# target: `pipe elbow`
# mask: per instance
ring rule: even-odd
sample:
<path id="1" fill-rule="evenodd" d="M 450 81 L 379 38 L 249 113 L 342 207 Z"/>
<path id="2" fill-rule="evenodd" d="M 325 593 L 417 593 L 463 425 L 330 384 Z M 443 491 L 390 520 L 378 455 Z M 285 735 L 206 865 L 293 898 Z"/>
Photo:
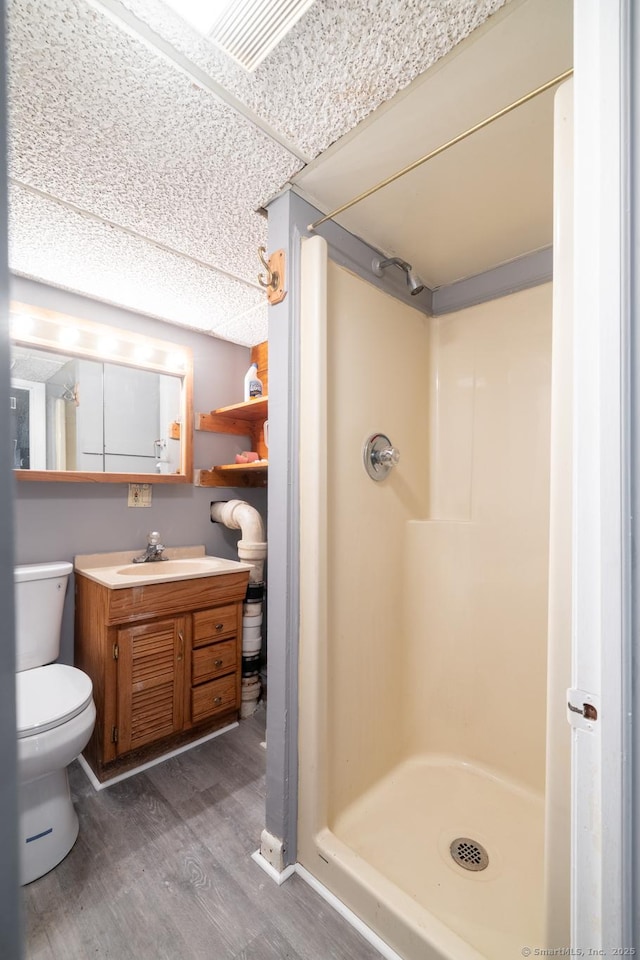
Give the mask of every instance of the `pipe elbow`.
<path id="1" fill-rule="evenodd" d="M 265 543 L 265 533 L 263 520 L 259 512 L 249 504 L 244 501 L 235 501 L 235 507 L 234 514 L 242 533 L 242 540 L 252 543 Z"/>
<path id="2" fill-rule="evenodd" d="M 217 502 L 211 503 L 211 520 L 222 523 L 230 529 L 241 529 L 241 540 L 248 544 L 266 544 L 264 525 L 261 515 L 257 510 L 245 501 L 237 500 Z"/>

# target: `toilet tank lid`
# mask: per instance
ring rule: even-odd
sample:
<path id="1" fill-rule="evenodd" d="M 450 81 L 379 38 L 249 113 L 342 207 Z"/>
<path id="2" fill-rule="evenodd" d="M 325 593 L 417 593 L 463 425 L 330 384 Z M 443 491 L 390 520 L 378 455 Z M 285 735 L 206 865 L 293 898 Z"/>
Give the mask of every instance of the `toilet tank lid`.
<path id="1" fill-rule="evenodd" d="M 74 667 L 55 663 L 16 673 L 17 717 L 17 733 L 19 738 L 43 732 L 58 726 L 82 712 L 92 701 L 92 681 L 85 673 Z"/>
<path id="2" fill-rule="evenodd" d="M 14 581 L 17 582 L 44 579 L 51 579 L 69 575 L 73 569 L 72 563 L 65 561 L 56 561 L 52 562 L 21 565 L 14 567 Z"/>

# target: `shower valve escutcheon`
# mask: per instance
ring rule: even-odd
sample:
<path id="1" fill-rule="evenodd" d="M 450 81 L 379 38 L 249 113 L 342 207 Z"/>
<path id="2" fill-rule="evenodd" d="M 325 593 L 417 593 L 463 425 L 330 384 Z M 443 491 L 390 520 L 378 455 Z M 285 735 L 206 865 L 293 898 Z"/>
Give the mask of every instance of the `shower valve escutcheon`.
<path id="1" fill-rule="evenodd" d="M 370 478 L 377 481 L 384 479 L 392 468 L 398 464 L 400 459 L 400 451 L 393 446 L 389 438 L 385 434 L 377 433 L 370 436 L 365 443 L 363 451 L 363 459 L 365 468 Z"/>

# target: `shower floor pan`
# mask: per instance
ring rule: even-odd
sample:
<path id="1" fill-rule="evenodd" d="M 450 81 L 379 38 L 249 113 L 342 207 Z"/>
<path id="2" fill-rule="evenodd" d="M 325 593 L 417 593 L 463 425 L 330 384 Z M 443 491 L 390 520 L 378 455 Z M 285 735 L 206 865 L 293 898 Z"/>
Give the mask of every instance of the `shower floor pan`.
<path id="1" fill-rule="evenodd" d="M 543 846 L 544 809 L 542 796 L 478 767 L 448 758 L 426 756 L 405 761 L 350 806 L 334 821 L 332 833 L 369 865 L 489 960 L 511 960 L 522 955 L 523 948 L 543 947 Z M 465 868 L 452 858 L 452 843 L 463 838 L 463 858 L 475 864 L 476 869 Z M 474 845 L 488 856 L 488 865 L 480 852 L 476 853 Z"/>

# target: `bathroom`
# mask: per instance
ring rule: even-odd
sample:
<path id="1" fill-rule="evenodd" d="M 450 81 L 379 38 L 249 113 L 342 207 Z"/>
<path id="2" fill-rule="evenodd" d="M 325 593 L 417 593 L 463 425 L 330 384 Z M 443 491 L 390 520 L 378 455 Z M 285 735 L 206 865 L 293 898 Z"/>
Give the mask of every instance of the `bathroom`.
<path id="1" fill-rule="evenodd" d="M 15 509 L 7 513 L 4 524 L 15 526 L 15 562 L 36 562 L 56 559 L 72 559 L 78 554 L 143 549 L 149 529 L 159 529 L 164 542 L 170 545 L 204 544 L 207 553 L 228 558 L 236 557 L 237 535 L 209 522 L 209 505 L 212 499 L 227 499 L 237 496 L 249 501 L 269 522 L 269 635 L 268 698 L 267 698 L 266 806 L 264 811 L 264 833 L 253 837 L 254 849 L 261 845 L 263 859 L 268 859 L 276 873 L 286 871 L 295 858 L 296 838 L 303 869 L 309 870 L 308 838 L 303 837 L 305 826 L 296 827 L 299 812 L 302 819 L 308 816 L 307 806 L 308 774 L 303 765 L 314 762 L 313 748 L 298 751 L 297 726 L 299 710 L 301 736 L 309 736 L 309 715 L 305 711 L 314 695 L 305 685 L 306 673 L 301 674 L 300 703 L 295 679 L 299 662 L 294 634 L 298 616 L 298 602 L 296 593 L 299 584 L 302 598 L 307 601 L 302 613 L 308 616 L 309 596 L 304 578 L 305 568 L 299 567 L 297 551 L 298 519 L 296 498 L 298 480 L 293 463 L 297 460 L 297 432 L 300 418 L 307 417 L 305 395 L 302 396 L 303 410 L 297 408 L 297 394 L 302 376 L 297 354 L 299 332 L 296 326 L 297 284 L 300 282 L 295 239 L 319 213 L 309 215 L 301 196 L 313 202 L 320 212 L 327 212 L 359 193 L 365 179 L 358 165 L 363 162 L 356 152 L 348 166 L 349 153 L 327 152 L 325 167 L 311 164 L 298 180 L 296 193 L 277 197 L 269 206 L 268 241 L 266 245 L 269 251 L 285 248 L 290 279 L 285 280 L 289 295 L 279 305 L 268 308 L 269 378 L 270 379 L 270 473 L 268 491 L 259 488 L 227 488 L 212 492 L 189 484 L 153 484 L 151 507 L 136 512 L 126 506 L 126 484 L 91 483 L 92 484 L 26 482 L 19 480 L 12 484 L 4 477 L 5 502 L 14 504 Z M 426 521 L 431 518 L 455 525 L 462 538 L 468 529 L 463 522 L 469 520 L 468 498 L 478 494 L 478 489 L 471 492 L 468 483 L 465 491 L 449 481 L 452 476 L 459 482 L 463 476 L 469 477 L 469 463 L 460 463 L 466 455 L 464 446 L 449 433 L 443 422 L 436 439 L 431 435 L 424 420 L 432 424 L 436 405 L 433 393 L 432 374 L 445 354 L 446 338 L 455 326 L 453 321 L 448 325 L 443 319 L 438 320 L 436 333 L 427 345 L 423 340 L 405 369 L 410 370 L 414 381 L 421 378 L 430 382 L 423 390 L 427 396 L 422 417 L 423 434 L 413 437 L 409 421 L 396 433 L 385 424 L 388 397 L 365 433 L 388 432 L 392 443 L 398 446 L 401 456 L 397 469 L 394 468 L 390 479 L 377 486 L 364 475 L 361 449 L 356 450 L 359 473 L 349 483 L 355 489 L 362 482 L 370 485 L 363 488 L 363 506 L 368 503 L 361 522 L 371 522 L 377 515 L 376 497 L 389 497 L 399 483 L 402 484 L 402 474 L 411 464 L 411 480 L 405 482 L 422 485 L 413 503 L 404 503 L 408 520 Z M 17 269 L 11 290 L 11 298 L 31 305 L 72 315 L 80 315 L 91 321 L 125 328 L 132 326 L 139 334 L 171 341 L 179 346 L 190 347 L 194 354 L 193 413 L 207 411 L 241 400 L 243 380 L 249 357 L 247 346 L 225 339 L 225 320 L 218 320 L 219 336 L 204 336 L 195 329 L 172 323 L 171 325 L 144 313 L 165 316 L 158 301 L 147 309 L 127 310 L 104 301 L 117 299 L 104 293 L 96 299 L 71 290 L 87 292 L 81 283 L 62 283 L 58 287 L 52 278 L 47 285 L 20 275 L 29 273 L 27 269 Z M 619 791 L 619 771 L 612 759 L 596 801 L 591 803 L 590 811 L 573 811 L 573 816 L 582 817 L 585 831 L 597 838 L 599 836 L 597 819 L 601 809 L 609 810 L 608 842 L 604 854 L 599 854 L 599 860 L 587 843 L 574 849 L 573 943 L 585 946 L 603 944 L 620 947 L 632 942 L 629 929 L 619 920 L 625 903 L 629 907 L 629 902 L 625 899 L 625 886 L 619 898 L 605 898 L 597 891 L 622 887 L 620 881 L 613 882 L 622 870 L 619 854 L 621 837 L 624 835 L 624 823 L 612 826 L 611 809 L 615 806 L 615 796 L 607 795 L 607 783 Z M 455 239 L 446 235 L 436 217 L 440 197 L 430 195 L 428 207 L 434 223 L 428 222 L 424 214 L 416 217 L 410 228 L 407 213 L 418 201 L 419 186 L 408 187 L 407 194 L 393 193 L 399 186 L 391 185 L 388 206 L 396 206 L 407 222 L 407 237 L 403 247 L 402 237 L 392 236 L 394 218 L 381 217 L 375 200 L 354 209 L 362 211 L 360 221 L 356 213 L 337 220 L 353 235 L 366 238 L 367 243 L 377 252 L 397 254 L 400 257 L 415 262 L 420 256 L 420 234 L 433 238 L 423 259 L 445 257 Z M 427 653 L 409 643 L 402 651 L 402 670 L 417 675 L 417 685 L 413 694 L 412 708 L 415 718 L 410 722 L 410 715 L 395 715 L 388 723 L 381 711 L 368 737 L 383 775 L 383 767 L 391 768 L 395 761 L 389 759 L 395 748 L 393 740 L 414 735 L 416 726 L 422 726 L 418 703 L 422 697 L 427 701 L 439 693 L 444 698 L 438 709 L 445 710 L 446 693 L 431 688 L 434 679 L 422 658 Z M 545 678 L 540 676 L 541 666 L 539 659 L 534 665 L 522 660 L 517 664 L 522 672 L 519 682 L 514 681 L 504 693 L 505 699 L 493 720 L 496 725 L 490 739 L 496 744 L 501 739 L 501 728 L 514 728 L 522 723 L 523 739 L 520 742 L 523 755 L 527 748 L 524 746 L 532 729 L 537 751 L 544 736 L 544 720 L 537 726 L 532 714 L 545 714 L 544 702 L 540 700 Z M 531 304 L 536 297 L 542 298 L 535 309 L 547 316 L 546 338 L 546 360 L 541 356 L 535 375 L 546 378 L 546 401 L 541 391 L 535 412 L 524 399 L 515 402 L 516 409 L 522 409 L 523 418 L 536 413 L 540 417 L 549 416 L 549 377 L 552 377 L 549 361 L 551 294 L 548 271 L 545 278 L 544 269 L 539 269 L 537 279 L 528 291 L 526 281 L 517 292 L 497 302 L 499 309 L 507 309 L 507 303 L 515 303 L 514 311 L 520 312 L 522 304 Z M 378 283 L 366 263 L 352 259 L 362 253 L 362 247 L 345 249 L 337 256 L 340 269 L 344 268 L 360 277 L 359 282 L 390 293 L 394 304 L 403 304 L 406 316 L 420 315 L 420 323 L 427 324 L 427 308 L 405 290 L 404 276 L 394 265 Z M 588 44 L 612 44 L 616 26 L 611 22 L 599 23 L 593 9 L 575 18 L 576 63 L 580 49 L 583 53 L 583 64 L 589 59 L 594 63 L 605 63 L 597 68 L 604 72 L 607 61 L 587 56 L 593 48 Z M 403 934 L 388 932 L 386 939 L 383 919 L 382 926 L 375 917 L 372 920 L 370 908 L 360 898 L 365 895 L 357 892 L 339 889 L 339 883 L 333 893 L 386 942 L 391 941 L 397 955 L 413 960 L 415 944 L 402 940 Z M 193 462 L 197 469 L 214 463 L 228 463 L 239 449 L 236 438 L 194 431 Z M 585 443 L 578 447 L 578 454 L 584 458 L 581 476 L 588 477 L 597 466 L 596 455 L 602 458 L 602 462 L 616 463 L 615 451 L 608 447 L 616 431 L 599 420 L 603 432 L 598 450 L 589 453 L 590 424 L 594 424 L 594 408 L 588 406 L 589 416 L 577 424 L 578 431 L 582 430 Z M 517 455 L 514 462 L 505 462 L 505 475 L 514 483 L 519 476 L 528 492 L 527 498 L 539 519 L 544 514 L 544 504 L 535 499 L 540 495 L 544 471 L 544 454 L 535 458 L 533 467 L 541 473 L 526 469 L 529 462 Z M 587 130 L 578 98 L 576 108 L 577 133 L 582 137 L 582 157 L 595 153 L 592 149 L 594 142 L 603 150 L 616 141 L 612 131 L 610 136 L 601 135 L 614 120 L 599 113 L 592 129 Z M 595 681 L 587 665 L 582 667 L 583 674 L 564 683 L 564 690 L 570 685 L 580 690 L 605 693 L 615 689 L 615 669 L 620 673 L 622 653 L 608 660 L 609 674 Z M 412 611 L 403 626 L 393 624 L 416 644 L 429 619 L 431 606 L 425 597 L 425 606 Z M 498 11 L 488 25 L 491 28 L 478 31 L 478 38 L 490 36 L 491 32 L 537 5 L 512 1 L 503 12 Z M 411 156 L 419 155 L 431 146 L 435 146 L 474 122 L 461 114 L 449 133 L 446 125 L 440 129 L 434 126 L 434 144 L 424 145 L 419 136 L 420 124 L 415 124 L 418 148 Z M 253 305 L 255 289 L 250 289 L 247 324 L 253 325 L 245 343 L 267 339 L 261 305 Z M 62 661 L 71 662 L 73 657 L 73 606 L 68 596 L 62 632 Z M 542 631 L 543 576 L 536 572 L 537 594 L 535 618 L 527 618 L 526 634 Z M 25 200 L 22 197 L 25 229 L 39 221 L 39 199 L 36 186 Z M 536 82 L 512 93 L 506 88 L 495 90 L 492 109 L 482 110 L 475 116 L 477 120 L 535 86 Z M 385 370 L 359 369 L 353 380 L 360 395 L 378 377 L 385 381 Z M 469 236 L 465 235 L 464 193 L 461 194 L 461 210 L 452 218 L 453 230 L 458 230 L 460 246 L 464 241 L 472 245 L 474 237 L 469 224 Z M 463 64 L 465 51 L 470 54 L 479 49 L 474 35 L 473 42 L 460 47 L 456 54 L 444 61 L 434 73 L 434 82 L 457 58 Z M 588 500 L 588 489 L 585 501 L 574 508 L 584 523 L 579 528 L 589 538 L 589 522 L 594 517 L 593 500 Z M 351 663 L 343 678 L 350 677 L 357 687 L 360 682 L 378 683 L 372 668 L 364 665 L 360 675 Z M 555 63 L 546 49 L 539 69 L 540 82 L 560 73 L 571 62 L 552 69 Z M 576 251 L 576 276 L 595 276 L 595 267 L 583 250 Z M 588 193 L 588 182 L 593 182 L 595 174 L 592 168 L 582 169 L 581 178 L 576 177 L 576 203 Z M 526 541 L 538 559 L 543 551 L 543 531 L 540 521 Z M 434 472 L 433 463 L 429 462 L 435 441 L 452 474 Z M 579 314 L 584 317 L 593 315 L 594 306 L 582 286 L 576 284 L 576 298 L 582 297 Z M 449 167 L 453 178 L 463 176 L 454 165 L 453 152 L 434 161 L 432 171 Z M 16 912 L 11 906 L 16 902 L 10 879 L 7 880 L 7 896 L 1 898 L 8 909 L 6 929 L 10 932 L 13 922 L 10 915 Z M 423 545 L 419 540 L 425 530 L 415 530 L 416 542 L 410 549 L 415 551 L 416 563 L 411 570 L 425 563 Z M 340 238 L 331 223 L 327 227 L 312 231 L 329 239 L 332 249 L 339 248 Z M 462 667 L 454 658 L 450 669 L 461 671 L 460 680 L 464 684 L 469 679 L 463 670 L 478 670 L 482 666 L 467 659 Z M 42 222 L 42 253 L 55 236 L 55 224 Z M 493 215 L 498 222 L 494 204 L 476 215 L 479 226 L 488 225 Z M 457 568 L 469 548 L 460 542 L 457 547 L 462 554 L 449 553 L 447 561 Z M 617 757 L 615 731 L 610 728 L 601 733 L 609 738 L 609 758 Z M 498 489 L 492 489 L 490 478 L 483 494 L 488 502 L 501 501 Z M 379 160 L 389 173 L 403 167 L 404 158 L 390 165 L 381 150 Z M 514 667 L 505 649 L 506 660 L 496 657 L 496 673 Z M 343 571 L 346 583 L 357 592 L 360 586 L 349 567 Z M 592 236 L 595 226 L 583 213 L 582 234 Z M 489 328 L 497 321 L 481 313 L 477 315 L 478 325 Z M 276 171 L 274 177 L 283 179 L 273 184 L 273 195 L 291 175 Z M 395 349 L 397 332 L 404 320 L 397 318 L 388 351 Z M 535 777 L 544 782 L 544 774 L 540 774 L 545 762 L 537 753 Z M 598 873 L 599 885 L 594 893 L 587 880 L 590 871 Z M 601 212 L 600 236 L 606 238 L 606 229 L 614 229 Z M 490 687 L 483 687 L 483 694 L 495 702 L 501 695 Z M 391 685 L 396 684 L 396 693 L 401 691 L 400 680 L 392 670 L 387 676 Z M 319 870 L 320 881 L 330 892 L 333 881 Z M 380 179 L 374 163 L 370 176 L 366 177 L 366 185 Z M 589 621 L 589 610 L 578 606 L 576 617 Z M 447 278 L 445 285 L 470 274 L 464 270 Z M 6 726 L 10 722 L 6 713 L 11 702 L 4 697 L 2 710 Z M 456 956 L 456 945 L 432 955 Z M 558 927 L 565 933 L 569 917 L 566 910 Z M 374 356 L 374 367 L 386 363 L 384 353 Z M 526 366 L 519 368 L 519 382 L 531 373 Z M 301 782 L 300 811 L 295 786 L 299 774 Z M 342 168 L 337 176 L 331 166 L 337 156 Z M 444 560 L 451 548 L 442 544 L 441 551 L 435 551 Z M 580 763 L 586 764 L 590 756 L 573 758 L 579 772 Z M 356 715 L 365 715 L 364 705 L 352 705 Z M 588 588 L 579 597 L 580 602 L 589 604 Z M 520 777 L 526 764 L 526 756 L 519 756 Z M 352 337 L 364 336 L 354 321 Z M 14 557 L 4 556 L 8 572 L 13 565 Z M 414 496 L 411 486 L 401 491 L 410 500 Z M 530 249 L 549 246 L 550 238 L 545 243 L 532 243 Z M 508 496 L 502 500 L 508 510 L 515 509 Z M 339 506 L 343 510 L 348 506 L 330 500 L 330 510 Z M 307 366 L 303 368 L 305 381 L 314 374 Z M 465 716 L 462 726 L 473 726 L 472 717 Z M 292 878 L 281 885 L 283 891 L 299 878 Z M 368 534 L 355 526 L 356 533 L 365 541 Z M 349 718 L 349 699 L 342 703 L 347 719 Z M 527 714 L 527 721 L 515 719 L 520 710 Z M 597 338 L 597 322 L 594 320 L 590 335 Z M 486 943 L 481 947 L 481 955 L 491 955 Z M 369 580 L 366 587 L 367 600 L 373 593 Z M 161 277 L 156 273 L 152 280 L 161 288 Z M 362 956 L 377 956 L 376 946 Z M 396 532 L 385 529 L 384 535 L 391 537 L 391 543 Z M 370 639 L 372 648 L 379 639 L 373 632 Z M 308 655 L 304 638 L 300 657 Z M 333 731 L 334 743 L 339 742 L 339 729 Z M 585 355 L 589 346 L 588 336 L 583 339 Z M 560 839 L 569 848 L 565 829 Z M 604 82 L 601 76 L 590 78 L 592 83 Z M 496 262 L 511 258 L 508 250 Z M 175 299 L 167 307 L 177 313 Z M 567 763 L 562 764 L 563 776 L 568 776 Z M 571 4 L 559 4 L 565 14 Z M 503 322 L 509 328 L 509 315 L 503 315 Z M 469 407 L 460 411 L 462 417 L 469 415 Z M 11 798 L 3 809 L 13 810 Z M 130 276 L 123 275 L 122 284 L 130 282 Z M 466 513 L 459 507 L 466 497 Z M 566 729 L 557 734 L 566 741 Z M 547 6 L 541 15 L 552 16 Z M 513 47 L 513 57 L 518 58 L 517 45 Z M 457 368 L 449 371 L 454 382 Z M 444 369 L 440 368 L 443 384 L 446 381 Z M 341 764 L 339 754 L 334 754 L 336 764 Z M 108 278 L 111 284 L 117 284 L 117 277 Z M 411 583 L 410 575 L 406 585 L 398 584 L 398 590 Z M 496 401 L 498 413 L 504 400 Z M 407 725 L 402 733 L 396 723 Z M 304 525 L 307 515 L 303 512 L 300 520 Z M 446 677 L 449 684 L 456 683 L 453 677 Z M 303 540 L 302 549 L 307 552 L 308 544 Z M 518 744 L 511 751 L 517 758 Z M 428 490 L 428 500 L 419 499 Z M 504 564 L 507 571 L 514 558 Z M 40 276 L 46 276 L 42 262 Z M 604 359 L 613 362 L 605 350 Z M 438 669 L 445 670 L 447 664 L 441 663 Z M 587 371 L 589 357 L 583 358 Z M 435 752 L 447 749 L 436 745 Z M 413 593 L 422 591 L 419 583 Z M 133 243 L 135 228 L 130 227 Z M 547 939 L 546 943 L 555 944 L 555 939 Z M 198 304 L 192 304 L 195 316 Z M 313 414 L 309 422 L 316 426 Z M 354 736 L 360 736 L 354 724 Z M 585 734 L 581 742 L 590 742 Z M 302 660 L 304 672 L 308 661 Z M 339 711 L 333 715 L 337 724 Z M 617 929 L 620 941 L 613 935 Z M 392 136 L 383 142 L 392 143 Z M 514 350 L 525 345 L 513 345 Z M 349 140 L 344 141 L 348 152 Z M 328 272 L 335 274 L 333 265 Z M 610 408 L 607 415 L 615 416 Z M 439 565 L 434 573 L 443 570 Z M 425 172 L 432 165 L 425 164 Z M 359 448 L 364 437 L 358 439 Z M 599 638 L 591 638 L 594 645 Z M 531 358 L 527 351 L 522 356 Z M 544 4 L 538 4 L 540 13 Z M 528 946 L 522 939 L 522 948 Z M 256 272 L 260 269 L 256 259 Z M 414 444 L 420 441 L 415 452 Z"/>

